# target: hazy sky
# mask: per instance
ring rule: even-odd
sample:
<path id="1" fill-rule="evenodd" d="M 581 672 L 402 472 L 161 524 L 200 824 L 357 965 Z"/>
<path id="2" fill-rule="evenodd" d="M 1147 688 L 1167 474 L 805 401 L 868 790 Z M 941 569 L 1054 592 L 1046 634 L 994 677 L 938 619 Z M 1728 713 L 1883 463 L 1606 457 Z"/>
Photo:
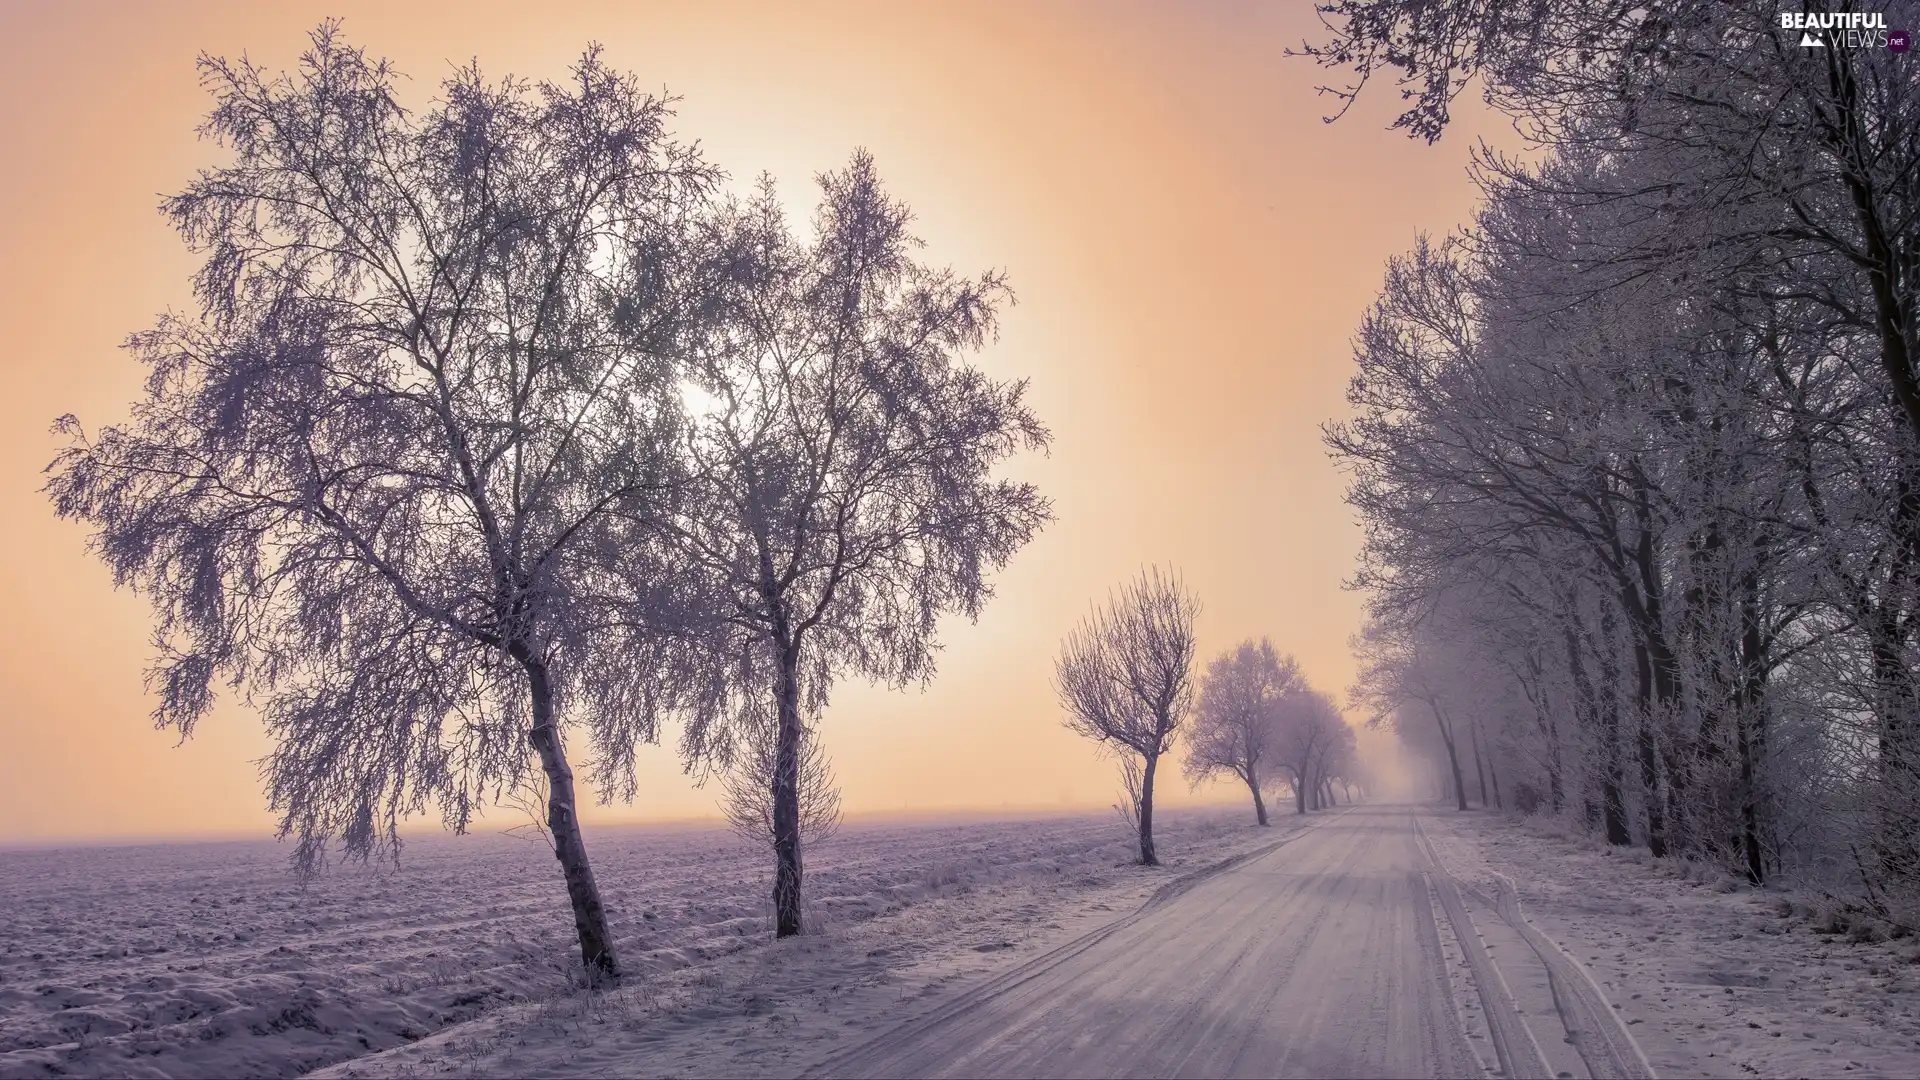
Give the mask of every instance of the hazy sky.
<path id="1" fill-rule="evenodd" d="M 489 73 L 557 77 L 589 40 L 604 44 L 608 61 L 682 97 L 677 130 L 738 178 L 769 170 L 796 202 L 811 202 L 811 177 L 868 146 L 888 187 L 915 208 L 928 259 L 968 272 L 1004 267 L 1020 299 L 981 364 L 998 376 L 1031 378 L 1033 406 L 1056 434 L 1052 457 L 1017 465 L 1054 497 L 1058 521 L 1012 562 L 979 624 L 948 622 L 938 677 L 923 694 L 842 684 L 823 725 L 852 812 L 1103 805 L 1117 788 L 1113 766 L 1063 729 L 1047 682 L 1055 644 L 1094 599 L 1147 562 L 1175 563 L 1203 600 L 1202 659 L 1249 635 L 1268 634 L 1325 689 L 1346 687 L 1359 598 L 1341 589 L 1359 539 L 1317 427 L 1342 411 L 1351 331 L 1378 284 L 1384 257 L 1465 218 L 1473 200 L 1463 169 L 1472 139 L 1495 130 L 1475 113 L 1432 148 L 1385 130 L 1394 96 L 1378 92 L 1338 126 L 1323 125 L 1322 71 L 1283 52 L 1317 29 L 1307 0 L 1211 5 L 772 4 L 426 5 L 0 3 L 0 446 L 0 840 L 267 830 L 271 823 L 253 762 L 268 748 L 255 716 L 229 701 L 185 745 L 151 726 L 141 678 L 148 659 L 148 611 L 84 552 L 81 528 L 52 519 L 39 472 L 58 447 L 47 425 L 69 411 L 92 427 L 124 418 L 142 372 L 117 346 L 166 307 L 186 308 L 191 259 L 154 210 L 215 152 L 193 134 L 207 103 L 192 63 L 201 50 L 285 66 L 322 16 L 343 15 L 349 40 L 395 60 L 422 104 L 450 65 L 476 56 Z M 589 820 L 708 815 L 714 798 L 682 778 L 670 742 L 645 752 L 638 803 L 590 813 Z M 1173 777 L 1165 797 L 1189 797 Z"/>

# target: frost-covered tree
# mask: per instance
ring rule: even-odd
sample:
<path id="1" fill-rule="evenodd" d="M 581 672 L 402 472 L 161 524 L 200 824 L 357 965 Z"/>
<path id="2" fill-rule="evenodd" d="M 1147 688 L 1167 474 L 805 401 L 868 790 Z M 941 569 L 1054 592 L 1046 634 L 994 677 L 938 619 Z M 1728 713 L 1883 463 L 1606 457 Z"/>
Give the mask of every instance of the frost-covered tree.
<path id="1" fill-rule="evenodd" d="M 1159 865 L 1153 839 L 1153 792 L 1159 761 L 1173 745 L 1193 697 L 1192 665 L 1195 649 L 1194 623 L 1201 605 L 1175 572 L 1155 566 L 1121 587 L 1103 608 L 1096 608 L 1065 638 L 1055 662 L 1054 689 L 1066 713 L 1065 726 L 1120 757 L 1128 802 L 1121 808 L 1138 832 L 1141 863 Z"/>
<path id="2" fill-rule="evenodd" d="M 775 730 L 752 730 L 741 739 L 722 783 L 721 809 L 732 831 L 749 845 L 777 854 L 779 833 L 774 824 L 773 778 L 778 766 L 778 739 Z M 799 833 L 803 849 L 824 843 L 837 832 L 841 822 L 841 795 L 830 760 L 820 740 L 810 731 L 804 732 L 797 758 L 798 779 Z"/>
<path id="3" fill-rule="evenodd" d="M 1361 660 L 1359 679 L 1349 695 L 1370 714 L 1369 724 L 1393 725 L 1405 741 L 1415 746 L 1437 746 L 1443 750 L 1450 790 L 1460 811 L 1468 809 L 1467 790 L 1461 763 L 1459 728 L 1448 699 L 1448 691 L 1463 673 L 1443 660 L 1429 625 L 1399 623 L 1377 619 L 1369 623 L 1352 642 Z M 1410 737 L 1405 727 L 1409 722 L 1432 723 L 1428 730 L 1437 737 L 1437 744 L 1421 736 Z M 1294 757 L 1304 759 L 1314 743 L 1301 744 L 1296 736 Z M 1425 717 L 1415 721 L 1418 712 L 1425 712 Z"/>
<path id="4" fill-rule="evenodd" d="M 785 220 L 771 186 L 720 214 L 706 241 L 716 290 L 709 304 L 722 329 L 706 342 L 682 389 L 688 413 L 684 452 L 691 474 L 675 513 L 663 522 L 639 521 L 634 532 L 662 539 L 689 568 L 719 623 L 709 639 L 712 673 L 685 736 L 688 757 L 726 759 L 742 731 L 771 731 L 774 763 L 769 775 L 776 857 L 774 895 L 778 936 L 800 933 L 803 861 L 802 752 L 837 677 L 848 674 L 902 687 L 931 679 L 938 647 L 937 620 L 950 612 L 974 618 L 993 593 L 988 579 L 1051 518 L 1048 501 L 1029 483 L 996 477 L 995 468 L 1018 450 L 1045 450 L 1049 435 L 1025 404 L 1026 383 L 994 380 L 964 360 L 990 338 L 1007 291 L 997 274 L 969 280 L 916 262 L 908 208 L 883 192 L 870 157 L 862 151 L 843 170 L 824 174 L 811 237 L 797 236 Z"/>
<path id="5" fill-rule="evenodd" d="M 1337 725 L 1332 731 L 1332 736 L 1320 755 L 1316 770 L 1318 782 L 1315 789 L 1320 793 L 1320 805 L 1325 806 L 1339 805 L 1334 790 L 1335 785 L 1340 784 L 1356 770 L 1358 763 L 1358 741 L 1354 730 L 1336 711 Z"/>
<path id="6" fill-rule="evenodd" d="M 1305 814 L 1310 809 L 1319 809 L 1324 800 L 1323 785 L 1327 778 L 1329 762 L 1345 767 L 1344 756 L 1351 756 L 1356 741 L 1333 699 L 1321 691 L 1303 687 L 1282 697 L 1276 705 L 1274 748 L 1277 762 L 1286 770 L 1296 803 L 1296 813 Z"/>
<path id="7" fill-rule="evenodd" d="M 1588 298 L 1690 263 L 1674 301 L 1718 307 L 1737 328 L 1717 352 L 1779 376 L 1736 412 L 1700 413 L 1708 425 L 1729 418 L 1766 420 L 1724 432 L 1738 440 L 1791 434 L 1806 484 L 1745 529 L 1727 506 L 1715 521 L 1696 519 L 1697 501 L 1675 516 L 1681 562 L 1658 557 L 1682 591 L 1671 613 L 1673 655 L 1652 657 L 1651 695 L 1663 715 L 1640 727 L 1656 743 L 1637 757 L 1674 747 L 1659 799 L 1682 813 L 1653 832 L 1652 845 L 1700 828 L 1685 813 L 1736 806 L 1748 876 L 1758 876 L 1766 859 L 1759 812 L 1768 711 L 1763 685 L 1800 648 L 1793 624 L 1864 659 L 1863 677 L 1822 680 L 1822 709 L 1846 699 L 1832 746 L 1868 746 L 1843 769 L 1805 772 L 1865 779 L 1881 873 L 1909 879 L 1920 870 L 1920 724 L 1920 661 L 1920 275 L 1913 272 L 1920 226 L 1920 69 L 1879 41 L 1856 45 L 1813 30 L 1826 47 L 1808 48 L 1773 0 L 1702 0 L 1653 6 L 1608 0 L 1563 0 L 1519 6 L 1464 0 L 1334 0 L 1322 7 L 1330 35 L 1310 53 L 1358 78 L 1340 94 L 1349 100 L 1369 78 L 1388 73 L 1404 85 L 1410 104 L 1399 125 L 1430 140 L 1446 128 L 1449 102 L 1472 80 L 1553 158 L 1543 167 L 1488 156 L 1483 173 L 1505 198 L 1533 205 L 1525 220 L 1610 221 L 1575 261 L 1577 290 L 1538 290 Z M 1820 585 L 1791 599 L 1775 583 L 1811 583 L 1794 569 L 1804 558 L 1819 566 Z M 1886 8 L 1889 28 L 1910 26 L 1920 11 L 1906 1 Z M 1723 587 L 1746 594 L 1745 614 L 1714 611 Z M 1714 779 L 1723 748 L 1734 778 Z M 1856 670 L 1829 653 L 1830 673 Z M 1694 782 L 1739 790 L 1713 797 Z M 1667 500 L 1647 484 L 1654 510 Z"/>
<path id="8" fill-rule="evenodd" d="M 209 57 L 200 66 L 215 105 L 203 131 L 230 154 L 162 207 L 203 263 L 194 280 L 197 313 L 166 316 L 128 345 L 151 372 L 130 421 L 88 434 L 70 417 L 61 423 L 74 442 L 50 465 L 49 491 L 61 515 L 91 524 L 93 550 L 156 611 L 156 722 L 190 736 L 223 682 L 259 708 L 276 745 L 264 764 L 272 804 L 304 867 L 322 860 L 331 837 L 360 859 L 397 846 L 397 821 L 436 802 L 447 825 L 462 831 L 478 808 L 526 784 L 534 757 L 547 785 L 546 814 L 589 974 L 617 975 L 613 944 L 580 830 L 567 732 L 592 750 L 603 793 L 631 787 L 634 745 L 651 739 L 677 685 L 663 639 L 623 630 L 595 598 L 612 513 L 654 513 L 672 491 L 681 416 L 674 359 L 701 328 L 683 278 L 688 226 L 716 175 L 668 134 L 669 107 L 587 52 L 562 83 L 487 82 L 475 66 L 453 71 L 424 112 L 401 106 L 392 69 L 344 43 L 331 23 L 320 28 L 292 75 Z M 631 566 L 653 565 L 644 549 L 620 548 Z"/>
<path id="9" fill-rule="evenodd" d="M 1434 696 L 1485 773 L 1489 799 L 1503 776 L 1614 842 L 1722 864 L 1756 882 L 1778 874 L 1810 876 L 1885 918 L 1901 918 L 1920 873 L 1920 729 L 1912 721 L 1920 694 L 1920 463 L 1910 396 L 1915 227 L 1920 74 L 1884 49 L 1801 49 L 1778 32 L 1774 5 L 1718 4 L 1629 9 L 1621 26 L 1646 37 L 1638 54 L 1602 28 L 1584 55 L 1528 52 L 1574 26 L 1562 17 L 1606 5 L 1557 2 L 1530 9 L 1535 35 L 1468 40 L 1503 17 L 1493 6 L 1356 1 L 1340 11 L 1381 13 L 1375 59 L 1435 75 L 1451 47 L 1495 49 L 1490 85 L 1545 151 L 1524 162 L 1485 159 L 1479 174 L 1487 201 L 1470 233 L 1397 259 L 1358 337 L 1351 417 L 1327 435 L 1355 479 L 1349 494 L 1368 532 L 1358 581 L 1397 652 L 1376 653 L 1382 686 L 1413 683 L 1436 651 L 1457 675 Z M 1410 745 L 1435 728 L 1402 724 Z M 1422 747 L 1445 761 L 1444 737 Z"/>
<path id="10" fill-rule="evenodd" d="M 1188 737 L 1186 773 L 1194 785 L 1222 773 L 1231 774 L 1249 787 L 1258 825 L 1270 824 L 1262 793 L 1262 767 L 1270 758 L 1277 704 L 1283 695 L 1293 692 L 1302 684 L 1298 666 L 1292 656 L 1280 656 L 1264 637 L 1257 642 L 1250 639 L 1212 659 L 1202 679 Z"/>

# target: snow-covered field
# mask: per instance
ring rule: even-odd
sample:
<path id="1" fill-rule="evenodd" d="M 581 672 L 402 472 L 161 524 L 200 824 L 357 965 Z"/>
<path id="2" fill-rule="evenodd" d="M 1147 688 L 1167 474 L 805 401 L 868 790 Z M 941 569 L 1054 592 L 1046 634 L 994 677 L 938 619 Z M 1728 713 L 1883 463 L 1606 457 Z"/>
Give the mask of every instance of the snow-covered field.
<path id="1" fill-rule="evenodd" d="M 698 1024 L 731 1018 L 780 1023 L 769 1003 L 800 987 L 825 995 L 886 986 L 903 970 L 938 970 L 938 981 L 961 976 L 1113 914 L 1181 871 L 1282 835 L 1248 826 L 1245 811 L 1163 812 L 1160 845 L 1170 865 L 1156 872 L 1130 866 L 1129 836 L 1115 816 L 935 824 L 854 823 L 809 857 L 808 894 L 820 936 L 772 946 L 769 861 L 719 829 L 601 828 L 587 837 L 627 970 L 642 974 L 619 999 L 590 1001 L 569 993 L 565 960 L 574 950 L 558 870 L 541 842 L 496 834 L 412 839 L 399 868 L 336 870 L 303 887 L 287 872 L 284 848 L 266 842 L 0 852 L 0 1076 L 289 1076 L 410 1043 L 482 1014 L 498 1014 L 417 1048 L 395 1067 L 437 1069 L 470 1072 L 489 1027 L 540 1021 L 565 1035 L 547 1057 L 585 1051 L 581 1026 L 646 1009 Z"/>

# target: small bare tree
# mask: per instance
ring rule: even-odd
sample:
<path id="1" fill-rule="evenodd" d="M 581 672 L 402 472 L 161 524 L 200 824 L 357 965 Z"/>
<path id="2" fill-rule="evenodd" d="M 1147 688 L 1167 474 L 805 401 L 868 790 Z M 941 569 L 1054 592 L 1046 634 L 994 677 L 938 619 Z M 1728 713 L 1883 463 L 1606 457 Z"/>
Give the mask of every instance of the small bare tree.
<path id="1" fill-rule="evenodd" d="M 1202 680 L 1189 741 L 1186 774 L 1194 785 L 1220 773 L 1230 773 L 1246 784 L 1252 796 L 1258 825 L 1270 824 L 1261 788 L 1261 764 L 1271 756 L 1276 706 L 1282 697 L 1302 686 L 1298 665 L 1291 656 L 1279 656 L 1269 640 L 1263 638 L 1256 642 L 1250 639 L 1214 658 Z"/>
<path id="2" fill-rule="evenodd" d="M 775 825 L 773 781 L 778 764 L 778 738 L 775 729 L 755 729 L 744 741 L 722 783 L 721 808 L 733 832 L 748 844 L 777 854 L 779 835 Z M 841 793 L 822 742 L 809 730 L 804 732 L 797 755 L 799 832 L 803 848 L 809 849 L 833 837 L 841 822 Z"/>
<path id="3" fill-rule="evenodd" d="M 1093 611 L 1064 641 L 1055 665 L 1055 690 L 1067 713 L 1066 726 L 1121 756 L 1129 802 L 1123 810 L 1138 829 L 1141 863 L 1158 866 L 1152 833 L 1153 788 L 1159 760 L 1171 747 L 1190 706 L 1193 688 L 1191 670 L 1195 647 L 1194 623 L 1201 604 L 1174 572 L 1151 567 L 1112 596 L 1105 608 Z"/>

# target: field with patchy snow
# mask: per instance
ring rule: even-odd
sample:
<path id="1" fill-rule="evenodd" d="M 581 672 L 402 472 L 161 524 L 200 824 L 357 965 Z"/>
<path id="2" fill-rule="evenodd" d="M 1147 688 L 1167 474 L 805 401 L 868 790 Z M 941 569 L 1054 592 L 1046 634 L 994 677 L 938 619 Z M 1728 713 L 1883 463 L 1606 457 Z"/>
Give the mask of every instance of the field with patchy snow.
<path id="1" fill-rule="evenodd" d="M 583 1006 L 567 989 L 573 935 L 557 867 L 541 842 L 489 834 L 412 839 L 398 868 L 336 870 L 302 887 L 287 871 L 284 848 L 267 842 L 0 851 L 0 1077 L 103 1076 L 292 1076 L 412 1042 L 518 1002 L 565 1028 Z M 934 824 L 854 823 L 808 858 L 810 911 L 841 957 L 850 933 L 879 933 L 841 981 L 874 986 L 938 953 L 946 975 L 957 975 L 1135 901 L 1174 872 L 1281 835 L 1247 826 L 1244 811 L 1163 811 L 1157 832 L 1170 867 L 1156 872 L 1130 866 L 1130 837 L 1115 816 Z M 719 829 L 601 828 L 587 836 L 625 965 L 653 1009 L 698 999 L 680 1018 L 763 1017 L 766 980 L 816 944 L 805 939 L 778 957 L 771 946 L 770 861 Z M 809 970 L 823 994 L 841 991 L 834 969 Z"/>

